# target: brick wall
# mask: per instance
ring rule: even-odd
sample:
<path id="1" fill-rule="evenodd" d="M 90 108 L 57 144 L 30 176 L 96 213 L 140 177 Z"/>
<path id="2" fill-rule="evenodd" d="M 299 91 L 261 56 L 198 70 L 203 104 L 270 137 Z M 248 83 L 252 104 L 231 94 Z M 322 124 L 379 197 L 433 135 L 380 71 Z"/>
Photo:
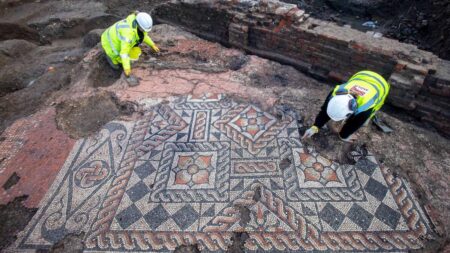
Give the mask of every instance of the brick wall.
<path id="1" fill-rule="evenodd" d="M 237 47 L 257 55 L 295 66 L 300 70 L 321 79 L 327 80 L 334 84 L 345 81 L 356 72 L 365 69 L 373 70 L 383 75 L 390 83 L 392 87 L 387 103 L 404 109 L 420 119 L 431 123 L 444 133 L 450 134 L 449 100 L 450 96 L 450 70 L 446 69 L 448 62 L 443 61 L 431 53 L 420 50 L 415 46 L 401 43 L 387 38 L 378 38 L 370 33 L 363 33 L 346 26 L 339 26 L 333 23 L 314 19 L 294 5 L 273 0 L 176 0 L 156 8 L 154 13 L 158 21 L 182 26 L 186 29 L 201 37 L 219 42 L 227 46 Z"/>

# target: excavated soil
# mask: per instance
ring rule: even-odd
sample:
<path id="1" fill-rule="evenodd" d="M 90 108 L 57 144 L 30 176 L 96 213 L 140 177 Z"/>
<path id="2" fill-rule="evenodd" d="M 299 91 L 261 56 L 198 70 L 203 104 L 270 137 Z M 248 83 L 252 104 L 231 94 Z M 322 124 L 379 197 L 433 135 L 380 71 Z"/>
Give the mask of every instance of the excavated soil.
<path id="1" fill-rule="evenodd" d="M 82 233 L 80 234 L 69 234 L 53 245 L 51 249 L 49 251 L 45 251 L 43 252 L 58 253 L 79 253 L 83 252 L 84 247 L 84 243 L 83 239 L 85 235 L 86 234 Z"/>
<path id="2" fill-rule="evenodd" d="M 62 66 L 56 70 L 46 72 L 27 87 L 16 92 L 7 94 L 0 99 L 0 117 L 2 120 L 0 123 L 0 133 L 8 126 L 16 120 L 25 116 L 30 115 L 38 111 L 52 93 L 65 87 L 70 83 L 71 79 L 70 75 L 71 67 L 70 65 L 68 66 Z M 19 71 L 18 75 L 20 75 Z"/>
<path id="3" fill-rule="evenodd" d="M 58 128 L 69 134 L 69 136 L 76 139 L 88 136 L 96 132 L 104 125 L 108 122 L 111 121 L 120 115 L 129 115 L 133 113 L 135 109 L 131 103 L 120 103 L 114 95 L 114 94 L 107 92 L 103 92 L 92 96 L 91 96 L 73 100 L 64 101 L 56 106 L 56 120 Z"/>
<path id="4" fill-rule="evenodd" d="M 43 39 L 37 31 L 27 26 L 21 25 L 22 24 L 8 23 L 0 23 L 0 31 L 2 31 L 0 34 L 0 41 L 16 39 L 20 39 L 25 40 L 36 43 L 45 44 L 50 42 L 44 39 Z"/>
<path id="5" fill-rule="evenodd" d="M 390 38 L 396 39 L 402 42 L 414 44 L 425 50 L 431 51 L 443 59 L 450 59 L 450 2 L 446 0 L 423 1 L 415 0 L 375 0 L 377 1 L 359 0 L 283 0 L 284 2 L 293 3 L 306 10 L 314 16 L 321 19 L 335 22 L 345 25 L 351 25 L 353 28 L 364 31 L 372 30 L 381 33 Z M 376 28 L 370 28 L 362 25 L 367 21 L 376 21 Z"/>
<path id="6" fill-rule="evenodd" d="M 5 205 L 0 205 L 0 251 L 5 248 L 16 240 L 16 234 L 25 228 L 25 227 L 37 211 L 37 208 L 27 208 L 23 206 L 21 202 L 27 198 L 26 196 L 22 196 L 15 199 L 11 202 Z"/>
<path id="7" fill-rule="evenodd" d="M 94 87 L 106 87 L 111 85 L 119 79 L 122 73 L 121 69 L 116 70 L 110 67 L 107 61 L 106 56 L 107 55 L 101 55 L 103 56 L 99 59 L 97 64 L 95 64 L 94 69 L 91 73 L 90 77 L 87 79 L 91 80 L 93 88 Z"/>
<path id="8" fill-rule="evenodd" d="M 180 246 L 176 248 L 173 252 L 176 253 L 200 253 L 200 250 L 199 250 L 197 245 L 186 245 L 184 246 Z"/>
<path id="9" fill-rule="evenodd" d="M 245 248 L 244 246 L 245 242 L 249 237 L 248 233 L 244 232 L 234 232 L 232 237 L 231 239 L 232 243 L 229 247 L 226 252 L 231 253 L 243 253 L 245 252 Z"/>

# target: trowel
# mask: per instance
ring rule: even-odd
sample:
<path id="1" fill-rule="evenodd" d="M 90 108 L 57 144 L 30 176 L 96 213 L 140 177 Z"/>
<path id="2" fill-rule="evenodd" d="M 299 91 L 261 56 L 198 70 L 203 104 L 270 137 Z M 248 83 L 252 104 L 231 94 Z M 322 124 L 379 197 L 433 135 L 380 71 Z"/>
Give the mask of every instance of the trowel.
<path id="1" fill-rule="evenodd" d="M 376 127 L 380 130 L 385 133 L 389 133 L 393 132 L 393 129 L 391 128 L 386 124 L 381 119 L 376 116 L 374 117 L 373 117 L 372 121 Z"/>
<path id="2" fill-rule="evenodd" d="M 131 88 L 132 87 L 139 85 L 139 79 L 136 77 L 132 75 L 128 76 L 130 77 L 126 77 L 126 80 Z"/>

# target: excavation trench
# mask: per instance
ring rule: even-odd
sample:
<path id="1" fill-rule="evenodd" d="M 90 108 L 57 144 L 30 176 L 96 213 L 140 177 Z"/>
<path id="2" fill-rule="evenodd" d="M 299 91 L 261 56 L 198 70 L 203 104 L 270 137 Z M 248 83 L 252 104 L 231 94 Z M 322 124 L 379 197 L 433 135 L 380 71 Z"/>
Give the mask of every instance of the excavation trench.
<path id="1" fill-rule="evenodd" d="M 364 33 L 354 29 L 315 19 L 294 5 L 281 2 L 246 2 L 238 3 L 215 1 L 204 2 L 200 1 L 181 1 L 165 3 L 154 10 L 154 14 L 160 22 L 179 25 L 201 37 L 239 48 L 251 53 L 293 66 L 305 73 L 334 84 L 345 82 L 351 75 L 363 69 L 368 69 L 378 72 L 388 80 L 392 87 L 388 102 L 415 117 L 434 126 L 447 136 L 450 132 L 450 75 L 447 62 L 435 55 L 408 44 L 403 44 L 391 39 L 383 38 L 376 38 L 373 32 Z M 199 10 L 206 15 L 197 15 Z M 205 23 L 214 24 L 211 26 L 204 26 Z M 282 84 L 282 79 L 278 81 Z"/>
<path id="2" fill-rule="evenodd" d="M 3 60 L 20 59 L 13 67 L 22 70 L 28 67 L 40 77 L 33 82 L 33 76 L 9 74 L 21 77 L 16 84 L 6 83 L 10 89 L 0 95 L 0 116 L 5 119 L 0 126 L 0 132 L 19 119 L 28 117 L 43 108 L 56 107 L 56 125 L 60 131 L 76 139 L 92 136 L 111 120 L 134 114 L 138 102 L 153 105 L 163 101 L 166 105 L 171 97 L 196 96 L 207 92 L 226 93 L 236 101 L 249 102 L 276 116 L 279 121 L 284 118 L 272 110 L 275 105 L 290 108 L 299 115 L 300 135 L 311 125 L 330 87 L 320 81 L 333 85 L 344 81 L 356 71 L 369 68 L 382 73 L 392 83 L 392 92 L 389 104 L 399 109 L 398 116 L 408 112 L 420 120 L 432 124 L 444 134 L 449 134 L 449 82 L 448 63 L 434 55 L 411 46 L 384 38 L 374 39 L 372 33 L 364 33 L 312 18 L 294 6 L 279 2 L 264 6 L 265 1 L 231 1 L 236 5 L 230 6 L 224 1 L 174 1 L 160 5 L 155 4 L 168 1 L 144 1 L 132 4 L 134 8 L 150 12 L 155 7 L 152 14 L 160 22 L 174 25 L 155 25 L 151 35 L 163 52 L 157 56 L 144 47 L 143 58 L 132 67 L 142 83 L 136 87 L 128 87 L 120 73 L 109 68 L 97 44 L 102 30 L 92 32 L 82 41 L 81 37 L 92 28 L 103 28 L 115 20 L 110 13 L 124 15 L 129 13 L 128 6 L 124 6 L 118 1 L 107 1 L 108 10 L 91 3 L 95 13 L 85 20 L 73 22 L 37 22 L 36 30 L 18 29 L 13 42 L 9 36 L 2 45 Z M 381 114 L 397 132 L 390 135 L 381 134 L 373 127 L 362 133 L 362 141 L 354 149 L 365 146 L 379 158 L 382 164 L 394 170 L 395 175 L 408 179 L 420 197 L 421 204 L 433 207 L 433 217 L 443 229 L 435 247 L 443 247 L 446 236 L 449 205 L 445 198 L 448 186 L 441 182 L 448 169 L 448 141 L 437 134 L 409 123 L 410 117 L 405 115 L 403 121 L 389 115 Z M 327 158 L 334 159 L 341 142 L 329 129 L 325 128 L 304 147 L 313 147 Z M 249 235 L 245 232 L 234 232 L 229 243 L 228 252 L 242 252 Z M 51 248 L 56 252 L 64 251 L 73 243 L 82 249 L 81 233 L 65 237 Z M 24 172 L 17 174 L 10 173 L 2 185 L 4 190 L 14 190 L 27 179 Z M 39 61 L 22 62 L 26 53 L 10 50 L 13 43 L 20 43 L 38 57 L 43 57 L 43 66 L 38 66 Z M 186 243 L 175 252 L 199 252 L 199 245 Z M 286 158 L 280 161 L 279 168 L 283 173 L 294 165 L 295 160 Z M 250 222 L 250 210 L 239 205 L 243 226 Z M 262 189 L 258 187 L 252 199 L 256 202 L 262 199 Z M 43 45 L 42 35 L 52 39 L 53 45 Z M 368 167 L 364 159 L 354 164 L 358 168 Z M 429 244 L 425 246 L 429 253 L 435 250 Z M 19 231 L 7 231 L 3 233 L 9 236 Z M 5 164 L 6 158 L 0 156 L 0 165 Z M 77 37 L 66 41 L 56 38 Z M 28 209 L 26 221 L 32 218 Z M 74 3 L 75 8 L 82 8 L 79 3 Z M 5 246 L 14 240 L 8 238 Z M 230 49 L 210 41 L 219 42 Z"/>
<path id="3" fill-rule="evenodd" d="M 403 42 L 419 46 L 419 48 L 433 52 L 440 57 L 447 60 L 450 60 L 450 34 L 447 32 L 450 28 L 450 24 L 449 20 L 450 14 L 449 2 L 444 0 L 431 1 L 401 0 L 393 0 L 364 1 L 346 0 L 342 1 L 332 0 L 283 0 L 283 2 L 297 4 L 299 8 L 304 9 L 313 16 L 323 20 L 334 22 L 344 25 L 348 25 L 354 28 L 365 32 L 370 31 L 378 32 L 390 38 L 396 39 Z"/>

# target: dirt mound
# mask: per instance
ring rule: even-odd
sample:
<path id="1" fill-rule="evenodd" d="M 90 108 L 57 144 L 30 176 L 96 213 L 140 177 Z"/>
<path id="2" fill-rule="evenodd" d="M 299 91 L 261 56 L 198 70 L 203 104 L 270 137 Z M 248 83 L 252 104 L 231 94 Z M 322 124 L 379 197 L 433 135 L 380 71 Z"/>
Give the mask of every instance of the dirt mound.
<path id="1" fill-rule="evenodd" d="M 1 69 L 0 72 L 0 96 L 22 89 L 33 83 L 33 77 L 37 76 L 42 73 L 43 70 L 37 71 L 40 73 L 34 72 L 36 71 L 31 71 L 27 73 L 22 73 L 22 69 L 27 67 L 25 64 L 15 64 L 14 67 Z"/>
<path id="2" fill-rule="evenodd" d="M 38 30 L 43 37 L 51 39 L 70 38 L 77 38 L 82 36 L 90 31 L 94 29 L 101 28 L 105 28 L 109 26 L 119 19 L 118 17 L 101 13 L 96 16 L 91 18 L 79 17 L 74 17 L 70 19 L 58 18 L 46 20 L 39 23 L 30 24 L 30 26 Z"/>
<path id="3" fill-rule="evenodd" d="M 56 109 L 57 111 L 56 120 L 58 128 L 69 134 L 72 138 L 80 138 L 88 136 L 96 132 L 105 124 L 122 114 L 128 115 L 133 113 L 134 109 L 133 105 L 128 103 L 124 104 L 119 102 L 115 96 L 111 93 L 105 92 L 100 93 L 89 97 L 86 97 L 76 100 L 65 101 L 57 105 Z"/>
<path id="4" fill-rule="evenodd" d="M 35 48 L 36 48 L 36 44 L 30 42 L 25 40 L 15 39 L 11 40 L 8 40 L 0 42 L 0 54 L 4 57 L 17 58 L 22 56 L 28 53 Z M 16 59 L 12 59 L 10 60 L 14 60 Z"/>
<path id="5" fill-rule="evenodd" d="M 71 80 L 70 73 L 70 67 L 66 66 L 54 71 L 47 72 L 40 77 L 31 85 L 23 89 L 10 94 L 6 95 L 0 99 L 0 118 L 2 119 L 0 122 L 0 132 L 2 132 L 6 127 L 17 119 L 34 113 L 44 104 L 47 99 L 53 92 L 62 88 L 69 84 Z"/>
<path id="6" fill-rule="evenodd" d="M 25 54 L 21 56 L 16 54 L 12 57 L 4 56 L 3 59 L 7 59 L 8 65 L 0 69 L 0 95 L 2 95 L 0 102 L 0 118 L 3 118 L 0 122 L 0 132 L 11 122 L 18 118 L 34 113 L 50 96 L 55 91 L 67 86 L 71 80 L 72 68 L 75 63 L 79 61 L 80 57 L 83 53 L 83 49 L 73 48 L 71 43 L 76 44 L 77 42 L 66 41 L 61 42 L 65 45 L 56 44 L 52 45 L 35 47 L 32 51 L 25 52 L 20 47 L 17 51 Z M 18 48 L 21 44 L 26 45 L 26 43 L 11 43 Z M 9 48 L 8 54 L 13 53 L 16 49 Z M 33 57 L 29 57 L 29 52 Z"/>
<path id="7" fill-rule="evenodd" d="M 120 68 L 116 70 L 111 67 L 107 61 L 106 56 L 106 55 L 102 53 L 100 57 L 93 67 L 94 69 L 91 73 L 88 79 L 91 83 L 93 87 L 106 87 L 111 85 L 119 79 L 122 73 L 122 69 Z"/>
<path id="8" fill-rule="evenodd" d="M 95 29 L 90 31 L 85 35 L 84 35 L 82 44 L 83 44 L 84 47 L 91 48 L 97 45 L 101 40 L 101 36 L 104 30 L 105 29 Z"/>
<path id="9" fill-rule="evenodd" d="M 5 66 L 10 65 L 6 68 L 0 68 L 0 97 L 8 93 L 24 88 L 29 82 L 33 77 L 33 71 L 28 70 L 26 73 L 22 73 L 23 64 L 15 64 L 15 66 L 21 66 L 17 68 L 12 66 L 12 63 L 17 63 L 18 58 L 24 56 L 37 47 L 36 45 L 27 41 L 15 39 L 13 40 L 0 41 L 0 66 Z"/>
<path id="10" fill-rule="evenodd" d="M 0 41 L 7 40 L 20 39 L 42 44 L 50 43 L 49 42 L 45 40 L 39 35 L 38 31 L 35 30 L 29 27 L 18 24 L 12 23 L 0 23 L 0 31 L 2 31 L 0 34 Z"/>

